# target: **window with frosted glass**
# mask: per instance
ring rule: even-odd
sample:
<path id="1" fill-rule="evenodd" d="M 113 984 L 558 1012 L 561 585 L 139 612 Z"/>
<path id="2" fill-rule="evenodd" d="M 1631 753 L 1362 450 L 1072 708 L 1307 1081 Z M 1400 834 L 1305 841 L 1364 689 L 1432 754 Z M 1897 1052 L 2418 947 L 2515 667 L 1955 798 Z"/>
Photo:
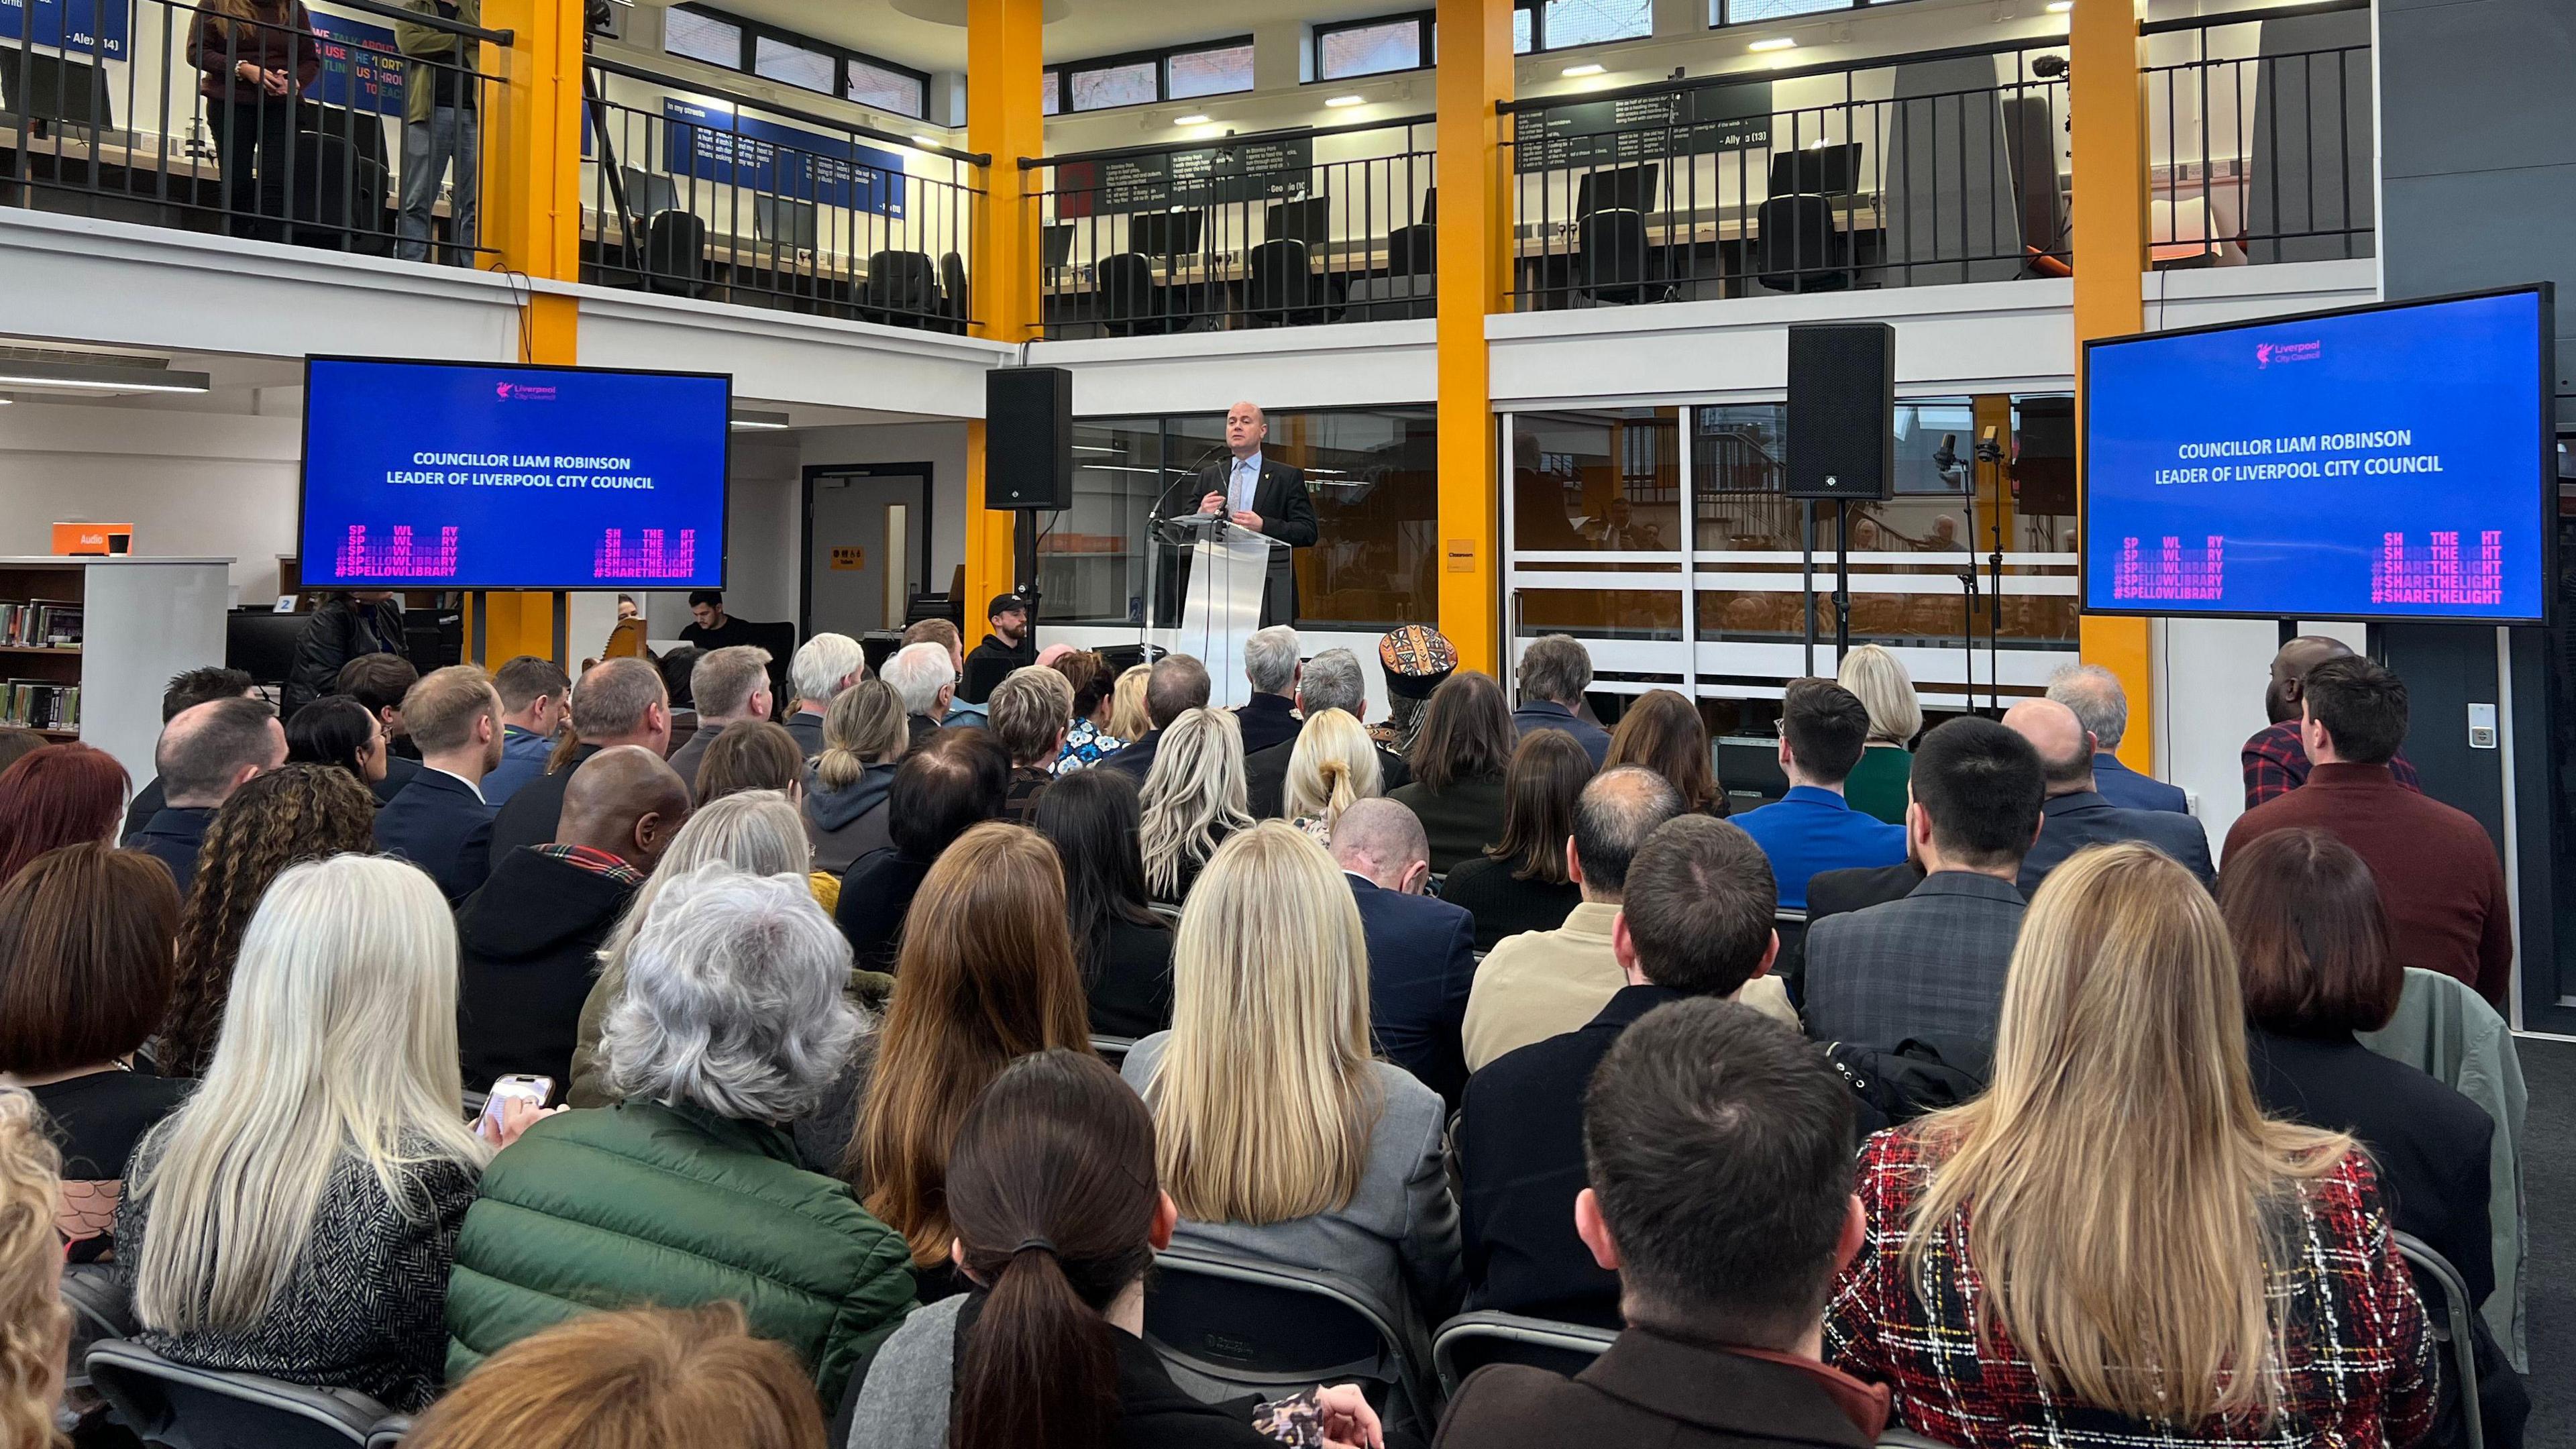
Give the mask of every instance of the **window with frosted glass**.
<path id="1" fill-rule="evenodd" d="M 846 98 L 854 102 L 908 117 L 921 118 L 926 114 L 925 87 L 918 77 L 852 58 L 847 64 Z"/>
<path id="2" fill-rule="evenodd" d="M 1079 112 L 1154 102 L 1159 99 L 1157 62 L 1141 61 L 1132 63 L 1070 73 L 1071 110 Z"/>
<path id="3" fill-rule="evenodd" d="M 1042 115 L 1052 116 L 1059 113 L 1061 106 L 1061 74 L 1052 70 L 1042 73 Z"/>
<path id="4" fill-rule="evenodd" d="M 1651 0 L 1547 0 L 1544 27 L 1546 47 L 1552 50 L 1644 37 L 1651 34 Z"/>
<path id="5" fill-rule="evenodd" d="M 833 90 L 837 60 L 832 55 L 798 46 L 770 35 L 755 35 L 754 73 L 765 78 L 828 94 Z"/>
<path id="6" fill-rule="evenodd" d="M 1713 0 L 1712 24 L 1748 24 L 1853 8 L 1857 0 Z"/>
<path id="7" fill-rule="evenodd" d="M 666 13 L 664 44 L 667 53 L 739 71 L 742 60 L 742 31 L 739 25 L 704 14 L 674 7 Z"/>
<path id="8" fill-rule="evenodd" d="M 1534 13 L 1530 8 L 1523 7 L 1513 10 L 1513 47 L 1515 54 L 1527 54 L 1533 49 L 1534 23 Z"/>
<path id="9" fill-rule="evenodd" d="M 1322 35 L 1318 42 L 1318 77 L 1323 80 L 1337 80 L 1420 68 L 1423 64 L 1422 19 L 1407 18 L 1333 30 Z"/>
<path id="10" fill-rule="evenodd" d="M 1254 45 L 1248 40 L 1239 44 L 1173 54 L 1167 61 L 1167 98 L 1176 100 L 1201 96 L 1249 91 L 1254 88 Z"/>

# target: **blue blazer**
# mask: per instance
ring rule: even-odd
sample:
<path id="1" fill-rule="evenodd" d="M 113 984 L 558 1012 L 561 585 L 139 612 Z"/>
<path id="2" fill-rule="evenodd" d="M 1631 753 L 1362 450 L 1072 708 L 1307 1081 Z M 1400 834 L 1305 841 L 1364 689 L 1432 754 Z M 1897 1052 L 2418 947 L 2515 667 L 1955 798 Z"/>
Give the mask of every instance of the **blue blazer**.
<path id="1" fill-rule="evenodd" d="M 488 875 L 495 809 L 462 780 L 435 769 L 424 768 L 375 815 L 375 841 L 380 852 L 413 862 L 431 875 L 452 905 L 479 887 Z"/>
<path id="2" fill-rule="evenodd" d="M 1550 701 L 1532 700 L 1522 704 L 1512 715 L 1517 738 L 1524 737 L 1536 730 L 1557 729 L 1574 737 L 1583 747 L 1597 770 L 1602 767 L 1610 741 L 1609 733 L 1596 723 L 1583 719 L 1565 706 Z"/>
<path id="3" fill-rule="evenodd" d="M 2080 792 L 2050 798 L 2044 802 L 2042 828 L 2033 848 L 2025 855 L 2018 883 L 2025 897 L 2034 895 L 2047 874 L 2078 851 L 2094 845 L 2140 840 L 2159 848 L 2190 870 L 2206 887 L 2216 880 L 2205 829 L 2197 818 L 2172 812 L 2123 809 L 2110 804 L 2099 792 Z"/>
<path id="4" fill-rule="evenodd" d="M 1368 949 L 1372 1023 L 1380 1053 L 1454 1104 L 1467 1078 L 1461 1034 L 1474 972 L 1474 917 L 1464 908 L 1430 897 L 1392 892 L 1346 872 L 1362 921 Z"/>
<path id="5" fill-rule="evenodd" d="M 1881 867 L 1901 864 L 1907 855 L 1905 827 L 1880 821 L 1851 807 L 1839 792 L 1810 786 L 1792 786 L 1781 800 L 1734 817 L 1734 822 L 1759 844 L 1772 864 L 1780 907 L 1805 909 L 1808 883 L 1817 873 L 1857 867 Z"/>
<path id="6" fill-rule="evenodd" d="M 2188 799 L 2182 788 L 2142 774 L 2128 767 L 2107 750 L 2095 755 L 2096 790 L 2113 806 L 2125 809 L 2161 811 L 2182 814 L 2188 814 Z"/>

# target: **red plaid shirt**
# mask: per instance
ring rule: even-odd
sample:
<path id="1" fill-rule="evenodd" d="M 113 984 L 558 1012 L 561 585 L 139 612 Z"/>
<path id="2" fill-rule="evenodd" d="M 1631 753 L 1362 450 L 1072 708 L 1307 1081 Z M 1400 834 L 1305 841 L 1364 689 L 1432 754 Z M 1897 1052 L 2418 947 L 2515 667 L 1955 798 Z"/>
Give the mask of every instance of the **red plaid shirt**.
<path id="1" fill-rule="evenodd" d="M 2298 788 L 2306 782 L 2311 766 L 2301 738 L 2300 720 L 2289 720 L 2269 726 L 2250 737 L 2240 752 L 2246 811 Z M 2420 779 L 2401 751 L 2388 762 L 2397 784 L 2421 794 Z"/>
<path id="2" fill-rule="evenodd" d="M 2373 1170 L 2358 1149 L 2326 1176 L 2305 1185 L 2287 1254 L 2268 1292 L 2282 1344 L 2281 1412 L 2274 1422 L 2238 1415 L 2177 1432 L 2058 1398 L 2047 1390 L 1999 1322 L 1981 1352 L 1973 1313 L 1985 1290 L 1964 1243 L 1970 1227 L 1965 1211 L 1941 1226 L 1924 1259 L 1922 1284 L 1907 1283 L 1902 1266 L 1913 1206 L 1928 1188 L 1932 1167 L 1915 1132 L 1899 1129 L 1874 1136 L 1861 1160 L 1859 1190 L 1870 1222 L 1865 1246 L 1837 1278 L 1825 1325 L 1825 1360 L 1849 1373 L 1889 1384 L 1903 1427 L 1960 1449 L 2014 1449 L 2074 1445 L 2092 1449 L 2170 1449 L 2176 1443 L 2268 1446 L 2272 1449 L 2376 1449 L 2413 1444 L 2429 1431 L 2435 1410 L 2436 1348 L 2413 1283 L 2393 1244 L 2390 1222 Z"/>

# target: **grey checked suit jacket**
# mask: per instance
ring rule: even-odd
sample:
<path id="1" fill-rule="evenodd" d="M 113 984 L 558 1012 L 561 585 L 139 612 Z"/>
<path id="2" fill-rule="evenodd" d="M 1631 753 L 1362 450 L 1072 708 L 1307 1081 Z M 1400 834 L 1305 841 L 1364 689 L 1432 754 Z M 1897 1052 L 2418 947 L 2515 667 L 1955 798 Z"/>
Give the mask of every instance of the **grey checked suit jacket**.
<path id="1" fill-rule="evenodd" d="M 1814 922 L 1806 941 L 1805 1016 L 1811 1038 L 1891 1049 L 1910 1038 L 1981 1042 L 1990 1047 L 1996 1030 L 2006 970 L 2024 914 L 2025 901 L 2013 883 L 1969 872 L 1947 871 L 1930 875 L 1905 898 Z"/>

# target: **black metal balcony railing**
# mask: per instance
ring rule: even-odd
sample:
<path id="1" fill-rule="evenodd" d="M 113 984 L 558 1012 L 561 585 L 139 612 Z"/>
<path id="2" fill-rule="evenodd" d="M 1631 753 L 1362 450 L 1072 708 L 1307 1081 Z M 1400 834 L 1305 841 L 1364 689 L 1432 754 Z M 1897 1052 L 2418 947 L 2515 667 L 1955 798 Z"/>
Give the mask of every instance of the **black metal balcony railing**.
<path id="1" fill-rule="evenodd" d="M 24 33 L 0 48 L 0 204 L 382 255 L 472 265 L 483 251 L 476 233 L 481 121 L 499 80 L 482 66 L 483 42 L 507 48 L 512 36 L 375 0 L 334 0 L 374 21 L 311 14 L 296 0 L 250 4 L 248 19 L 216 5 L 167 0 L 59 0 L 17 7 Z"/>
<path id="2" fill-rule="evenodd" d="M 1429 317 L 1435 305 L 1435 165 L 1426 116 L 1354 126 L 1278 132 L 1020 160 L 1032 177 L 1025 213 L 1041 258 L 1042 336 L 1056 338 Z"/>
<path id="3" fill-rule="evenodd" d="M 2236 16 L 2191 17 L 2142 25 L 2150 62 L 2144 67 L 2148 136 L 2152 165 L 2151 250 L 2159 268 L 2368 257 L 2374 249 L 2373 103 L 2368 0 L 2327 0 Z"/>
<path id="4" fill-rule="evenodd" d="M 966 261 L 987 158 L 780 106 L 680 78 L 593 56 L 585 116 L 583 280 L 674 295 L 963 333 L 974 317 Z"/>

